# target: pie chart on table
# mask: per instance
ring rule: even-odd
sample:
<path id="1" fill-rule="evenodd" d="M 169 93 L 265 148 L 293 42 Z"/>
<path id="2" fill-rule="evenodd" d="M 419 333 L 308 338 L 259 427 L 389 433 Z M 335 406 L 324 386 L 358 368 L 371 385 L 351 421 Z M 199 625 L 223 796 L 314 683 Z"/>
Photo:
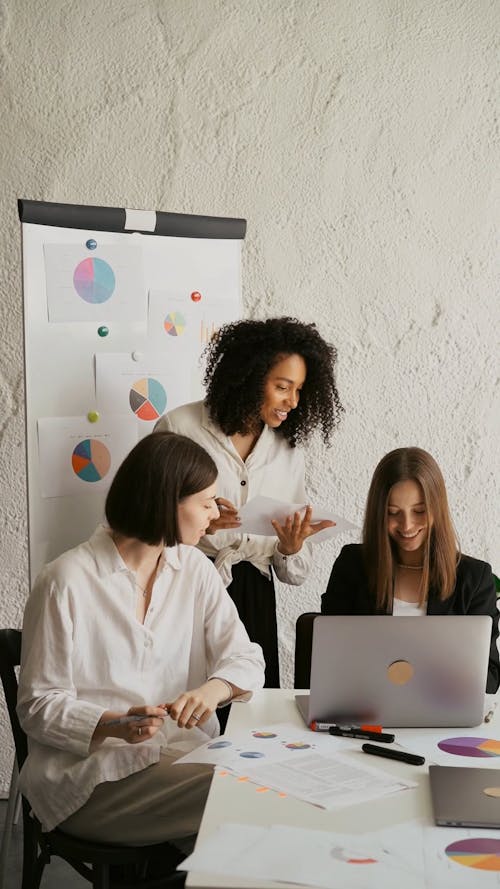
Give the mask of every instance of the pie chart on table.
<path id="1" fill-rule="evenodd" d="M 84 482 L 91 483 L 99 481 L 106 476 L 111 464 L 111 458 L 109 450 L 102 441 L 94 439 L 83 439 L 74 449 L 72 455 L 72 467 L 75 474 Z"/>
<path id="2" fill-rule="evenodd" d="M 78 264 L 74 272 L 73 279 L 74 286 L 79 296 L 88 303 L 99 304 L 106 302 L 112 295 L 115 289 L 115 275 L 110 265 L 102 259 L 94 257 L 87 258 Z"/>
<path id="3" fill-rule="evenodd" d="M 468 838 L 451 843 L 446 847 L 445 852 L 447 856 L 458 864 L 480 870 L 500 871 L 500 839 L 478 838 Z"/>
<path id="4" fill-rule="evenodd" d="M 135 382 L 130 390 L 129 397 L 130 406 L 132 410 L 138 418 L 144 421 L 152 421 L 157 419 L 164 413 L 167 402 L 167 396 L 164 388 L 159 381 L 151 377 L 145 377 Z"/>
<path id="5" fill-rule="evenodd" d="M 438 742 L 438 748 L 444 752 L 455 755 L 460 756 L 481 758 L 496 757 L 500 756 L 500 740 L 477 737 L 467 737 L 451 737 Z"/>

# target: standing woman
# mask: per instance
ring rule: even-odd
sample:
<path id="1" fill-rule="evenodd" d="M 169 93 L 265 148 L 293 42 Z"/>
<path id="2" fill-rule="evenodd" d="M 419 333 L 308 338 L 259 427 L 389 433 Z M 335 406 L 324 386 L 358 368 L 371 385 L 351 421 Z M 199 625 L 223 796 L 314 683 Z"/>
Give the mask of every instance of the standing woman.
<path id="1" fill-rule="evenodd" d="M 449 511 L 444 480 L 438 465 L 431 455 L 422 449 L 411 447 L 393 450 L 382 458 L 375 470 L 368 494 L 363 530 L 363 543 L 344 546 L 333 566 L 326 591 L 322 598 L 322 613 L 354 615 L 387 614 L 413 616 L 449 614 L 455 615 L 482 614 L 492 616 L 492 627 L 487 692 L 496 692 L 500 681 L 500 666 L 497 646 L 498 620 L 495 585 L 490 565 L 460 552 Z"/>
<path id="2" fill-rule="evenodd" d="M 306 503 L 304 458 L 298 445 L 306 442 L 318 426 L 326 444 L 343 411 L 333 377 L 337 350 L 324 341 L 313 324 L 306 324 L 292 318 L 282 317 L 263 321 L 245 320 L 226 325 L 213 337 L 206 350 L 206 400 L 178 407 L 161 419 L 156 428 L 174 431 L 194 439 L 210 453 L 218 468 L 218 505 L 221 517 L 212 521 L 199 546 L 215 562 L 251 639 L 262 646 L 266 665 L 266 687 L 280 687 L 275 595 L 271 567 L 281 582 L 296 585 L 305 581 L 311 562 L 311 550 L 307 538 L 332 524 L 328 522 L 311 523 L 311 509 L 289 517 L 283 526 L 273 521 L 275 536 L 246 535 L 239 532 L 238 509 L 258 494 L 294 503 Z"/>

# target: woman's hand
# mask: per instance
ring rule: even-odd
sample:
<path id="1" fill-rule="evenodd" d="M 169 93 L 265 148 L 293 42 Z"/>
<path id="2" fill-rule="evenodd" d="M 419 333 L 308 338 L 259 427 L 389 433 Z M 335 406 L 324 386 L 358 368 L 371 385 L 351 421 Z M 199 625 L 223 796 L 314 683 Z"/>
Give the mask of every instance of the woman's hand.
<path id="1" fill-rule="evenodd" d="M 303 516 L 298 511 L 288 517 L 282 526 L 277 520 L 272 520 L 271 523 L 279 539 L 278 551 L 283 555 L 292 555 L 300 551 L 304 542 L 308 537 L 312 536 L 320 531 L 334 526 L 336 523 L 330 520 L 325 520 L 311 524 L 312 506 L 307 506 Z"/>
<path id="2" fill-rule="evenodd" d="M 211 521 L 206 531 L 206 534 L 213 534 L 220 530 L 239 529 L 241 522 L 238 515 L 238 509 L 228 500 L 222 497 L 217 497 L 215 502 L 219 510 L 219 517 Z"/>
<path id="3" fill-rule="evenodd" d="M 100 721 L 96 727 L 92 740 L 93 742 L 102 743 L 106 737 L 120 738 L 131 744 L 139 743 L 152 738 L 163 724 L 166 716 L 165 708 L 161 706 L 139 706 L 130 708 L 126 714 L 106 710 L 102 715 Z M 128 722 L 116 722 L 126 716 L 138 715 L 142 717 L 140 721 L 136 720 Z M 105 724 L 112 721 L 112 725 Z"/>
<path id="4" fill-rule="evenodd" d="M 227 701 L 228 697 L 228 688 L 226 683 L 214 677 L 198 688 L 185 692 L 178 696 L 175 701 L 166 703 L 164 706 L 170 716 L 177 724 L 181 728 L 191 729 L 195 726 L 199 726 L 206 722 L 214 712 L 220 703 Z"/>

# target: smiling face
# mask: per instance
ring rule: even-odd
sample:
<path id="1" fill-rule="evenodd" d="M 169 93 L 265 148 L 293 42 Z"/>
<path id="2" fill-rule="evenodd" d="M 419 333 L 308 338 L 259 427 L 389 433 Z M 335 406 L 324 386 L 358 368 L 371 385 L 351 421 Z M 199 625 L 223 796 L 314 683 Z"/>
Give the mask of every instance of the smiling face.
<path id="1" fill-rule="evenodd" d="M 413 479 L 397 482 L 390 490 L 388 501 L 387 527 L 389 535 L 396 545 L 399 556 L 404 564 L 412 562 L 410 555 L 421 557 L 432 523 L 426 507 L 423 491 L 420 483 Z"/>
<path id="2" fill-rule="evenodd" d="M 211 521 L 219 516 L 219 511 L 215 502 L 216 492 L 216 483 L 203 490 L 187 497 L 179 502 L 177 516 L 180 542 L 191 545 L 196 545 L 205 533 Z"/>
<path id="3" fill-rule="evenodd" d="M 265 378 L 264 387 L 264 396 L 260 411 L 260 419 L 271 428 L 278 428 L 287 418 L 290 411 L 296 408 L 299 402 L 300 392 L 305 382 L 307 371 L 304 359 L 299 354 L 293 354 L 282 358 L 272 367 Z"/>

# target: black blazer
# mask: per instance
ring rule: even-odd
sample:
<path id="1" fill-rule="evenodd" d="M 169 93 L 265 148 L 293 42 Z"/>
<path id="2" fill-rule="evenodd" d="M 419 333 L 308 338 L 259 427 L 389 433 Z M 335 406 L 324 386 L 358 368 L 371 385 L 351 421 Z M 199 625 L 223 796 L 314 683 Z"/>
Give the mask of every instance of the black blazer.
<path id="1" fill-rule="evenodd" d="M 455 589 L 450 597 L 444 601 L 440 600 L 435 591 L 430 590 L 427 605 L 427 615 L 451 614 L 455 615 L 482 614 L 492 616 L 492 629 L 487 683 L 486 692 L 495 693 L 500 685 L 500 663 L 497 645 L 498 629 L 498 613 L 494 580 L 490 565 L 466 555 L 462 555 L 458 565 Z M 367 615 L 388 613 L 376 608 L 374 597 L 370 594 L 363 559 L 361 544 L 351 544 L 343 547 L 333 566 L 326 591 L 322 596 L 321 613 L 333 615 Z"/>

